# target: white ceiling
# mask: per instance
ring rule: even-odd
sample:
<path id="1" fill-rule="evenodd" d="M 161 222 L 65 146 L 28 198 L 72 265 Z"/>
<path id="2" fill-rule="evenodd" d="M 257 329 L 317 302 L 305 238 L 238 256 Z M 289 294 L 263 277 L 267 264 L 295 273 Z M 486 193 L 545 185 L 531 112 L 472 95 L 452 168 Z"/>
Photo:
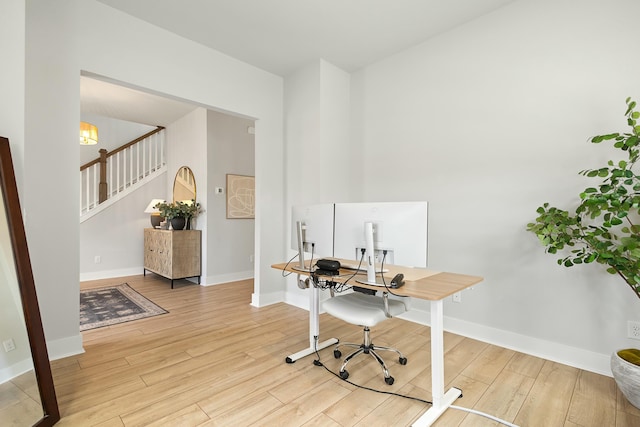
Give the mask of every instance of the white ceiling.
<path id="1" fill-rule="evenodd" d="M 374 62 L 424 41 L 434 36 L 492 11 L 514 0 L 180 0 L 97 0 L 143 20 L 268 71 L 285 76 L 301 66 L 321 58 L 326 60 L 348 72 L 352 72 Z"/>
<path id="2" fill-rule="evenodd" d="M 324 59 L 348 72 L 352 72 L 495 10 L 516 0 L 180 0 L 97 0 L 100 2 L 267 71 L 284 76 L 313 61 Z M 130 89 L 120 91 L 118 87 L 83 77 L 82 98 L 82 110 L 111 117 L 153 125 L 165 125 L 185 114 L 179 102 L 148 98 Z"/>
<path id="3" fill-rule="evenodd" d="M 81 112 L 122 120 L 154 126 L 167 126 L 195 109 L 196 105 L 126 87 L 116 83 L 86 76 L 80 77 Z"/>

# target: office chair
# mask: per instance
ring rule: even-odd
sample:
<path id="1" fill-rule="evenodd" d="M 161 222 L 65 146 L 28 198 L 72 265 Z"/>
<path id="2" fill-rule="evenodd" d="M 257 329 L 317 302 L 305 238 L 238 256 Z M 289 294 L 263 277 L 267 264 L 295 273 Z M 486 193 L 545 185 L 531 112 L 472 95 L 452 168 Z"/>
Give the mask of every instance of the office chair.
<path id="1" fill-rule="evenodd" d="M 398 349 L 373 345 L 370 336 L 370 328 L 382 321 L 405 312 L 407 308 L 403 301 L 388 298 L 388 294 L 383 291 L 382 296 L 370 295 L 359 292 L 355 292 L 347 294 L 334 296 L 324 301 L 323 308 L 329 314 L 346 322 L 364 327 L 364 339 L 362 344 L 350 343 L 338 343 L 334 350 L 334 356 L 337 360 L 342 354 L 338 347 L 344 346 L 356 348 L 357 350 L 345 357 L 339 374 L 342 379 L 347 379 L 349 375 L 346 366 L 352 358 L 362 353 L 371 355 L 380 365 L 383 371 L 385 382 L 390 385 L 394 383 L 394 378 L 390 375 L 384 360 L 378 355 L 377 351 L 393 351 L 399 355 L 399 361 L 400 365 L 406 365 L 407 360 Z"/>

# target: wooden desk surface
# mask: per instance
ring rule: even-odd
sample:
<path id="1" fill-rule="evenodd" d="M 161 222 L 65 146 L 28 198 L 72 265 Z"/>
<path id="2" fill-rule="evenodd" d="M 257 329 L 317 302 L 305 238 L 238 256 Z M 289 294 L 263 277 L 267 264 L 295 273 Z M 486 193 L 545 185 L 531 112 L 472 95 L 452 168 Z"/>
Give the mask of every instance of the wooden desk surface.
<path id="1" fill-rule="evenodd" d="M 440 300 L 483 281 L 483 277 L 447 272 L 439 272 L 422 268 L 415 268 L 392 265 L 387 265 L 388 272 L 384 273 L 385 283 L 390 283 L 392 278 L 398 273 L 404 274 L 405 285 L 399 288 L 391 290 L 394 294 L 413 297 L 426 300 Z M 385 290 L 384 286 L 375 286 L 357 283 L 358 279 L 366 279 L 366 273 L 359 273 L 349 281 L 349 285 L 378 290 Z M 341 268 L 339 276 L 326 276 L 324 278 L 343 283 L 352 276 L 354 271 Z M 281 263 L 270 266 L 275 269 L 307 275 L 307 273 L 294 270 L 295 263 Z"/>

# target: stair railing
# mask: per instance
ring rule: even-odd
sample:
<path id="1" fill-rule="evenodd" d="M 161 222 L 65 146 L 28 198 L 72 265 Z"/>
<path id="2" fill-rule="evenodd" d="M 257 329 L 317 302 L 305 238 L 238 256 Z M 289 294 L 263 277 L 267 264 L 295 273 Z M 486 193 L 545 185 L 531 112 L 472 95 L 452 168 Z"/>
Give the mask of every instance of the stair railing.
<path id="1" fill-rule="evenodd" d="M 148 179 L 166 168 L 166 148 L 164 127 L 159 126 L 155 129 L 109 152 L 105 149 L 99 149 L 100 157 L 80 166 L 80 214 L 81 218 L 97 208 L 102 203 L 117 196 Z"/>

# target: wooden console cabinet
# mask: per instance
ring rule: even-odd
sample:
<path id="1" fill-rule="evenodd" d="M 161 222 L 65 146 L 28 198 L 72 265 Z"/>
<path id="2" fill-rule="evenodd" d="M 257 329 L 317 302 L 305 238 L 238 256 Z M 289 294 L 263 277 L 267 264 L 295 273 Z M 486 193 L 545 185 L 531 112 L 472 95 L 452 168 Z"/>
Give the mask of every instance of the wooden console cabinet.
<path id="1" fill-rule="evenodd" d="M 144 230 L 144 266 L 143 275 L 148 270 L 171 280 L 171 286 L 173 290 L 173 280 L 178 279 L 197 277 L 200 284 L 201 266 L 201 230 L 163 230 L 148 228 Z"/>

